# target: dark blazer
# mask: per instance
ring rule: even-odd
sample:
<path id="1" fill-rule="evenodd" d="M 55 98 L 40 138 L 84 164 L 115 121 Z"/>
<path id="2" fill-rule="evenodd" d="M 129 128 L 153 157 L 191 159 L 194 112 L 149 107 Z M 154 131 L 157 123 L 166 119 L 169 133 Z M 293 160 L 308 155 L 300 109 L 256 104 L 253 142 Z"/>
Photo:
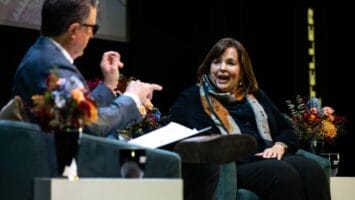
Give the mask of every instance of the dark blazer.
<path id="1" fill-rule="evenodd" d="M 206 113 L 203 108 L 200 97 L 199 88 L 197 85 L 195 85 L 183 91 L 182 91 L 171 108 L 169 113 L 171 120 L 185 125 L 191 128 L 201 129 L 210 126 L 214 126 L 214 123 L 210 117 Z M 288 146 L 288 152 L 295 153 L 298 149 L 298 141 L 297 137 L 294 133 L 292 128 L 283 115 L 277 108 L 274 104 L 267 96 L 262 90 L 258 90 L 254 95 L 255 97 L 263 107 L 267 114 L 270 131 L 274 142 L 278 141 L 286 143 Z M 213 132 L 219 132 L 218 128 L 214 128 Z"/>
<path id="2" fill-rule="evenodd" d="M 83 83 L 87 90 L 89 89 L 84 78 L 77 68 L 66 59 L 58 47 L 47 37 L 40 36 L 34 44 L 30 48 L 25 55 L 16 72 L 13 82 L 13 95 L 17 95 L 21 96 L 26 106 L 28 107 L 32 105 L 31 97 L 46 90 L 46 80 L 49 74 L 50 69 L 57 66 L 60 77 L 68 78 L 72 76 L 78 77 Z M 134 123 L 138 122 L 142 118 L 133 99 L 127 96 L 121 96 L 117 98 L 114 95 L 104 84 L 100 84 L 91 94 L 99 106 L 99 113 L 100 123 L 99 123 L 86 127 L 85 131 L 92 134 L 106 136 L 118 129 L 124 128 Z"/>

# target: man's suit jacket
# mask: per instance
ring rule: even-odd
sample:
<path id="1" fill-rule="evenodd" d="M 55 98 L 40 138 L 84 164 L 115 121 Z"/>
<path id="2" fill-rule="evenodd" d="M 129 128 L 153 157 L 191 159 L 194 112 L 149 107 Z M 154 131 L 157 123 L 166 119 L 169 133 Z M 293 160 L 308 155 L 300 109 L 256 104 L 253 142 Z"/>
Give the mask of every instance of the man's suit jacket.
<path id="1" fill-rule="evenodd" d="M 83 83 L 87 90 L 89 89 L 84 78 L 78 69 L 66 59 L 58 47 L 47 37 L 40 36 L 34 44 L 30 48 L 25 55 L 16 72 L 13 82 L 13 95 L 18 95 L 23 99 L 25 106 L 30 107 L 32 103 L 31 97 L 46 90 L 46 83 L 50 70 L 56 67 L 60 77 L 67 78 L 74 76 L 78 77 Z M 114 132 L 118 129 L 124 128 L 142 119 L 142 118 L 133 99 L 130 97 L 122 95 L 122 96 L 116 98 L 112 92 L 103 84 L 101 84 L 90 93 L 99 106 L 99 122 L 90 126 L 85 129 L 86 132 L 97 135 L 106 136 Z"/>

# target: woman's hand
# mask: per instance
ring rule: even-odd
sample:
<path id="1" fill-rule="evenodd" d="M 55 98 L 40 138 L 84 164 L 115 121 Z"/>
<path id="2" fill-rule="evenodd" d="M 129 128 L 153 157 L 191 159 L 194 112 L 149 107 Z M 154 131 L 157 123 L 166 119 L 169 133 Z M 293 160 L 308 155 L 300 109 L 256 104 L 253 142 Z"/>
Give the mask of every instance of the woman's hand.
<path id="1" fill-rule="evenodd" d="M 111 89 L 112 93 L 113 91 L 114 93 L 117 86 L 119 77 L 119 69 L 123 68 L 123 64 L 120 60 L 120 55 L 118 52 L 112 51 L 108 51 L 103 54 L 102 59 L 100 65 L 103 76 L 103 81 L 106 86 Z"/>
<path id="2" fill-rule="evenodd" d="M 285 145 L 282 145 L 282 143 L 275 143 L 272 147 L 265 149 L 263 152 L 255 154 L 257 156 L 259 156 L 268 159 L 273 158 L 277 158 L 277 160 L 281 160 L 283 156 L 286 151 L 286 149 Z"/>

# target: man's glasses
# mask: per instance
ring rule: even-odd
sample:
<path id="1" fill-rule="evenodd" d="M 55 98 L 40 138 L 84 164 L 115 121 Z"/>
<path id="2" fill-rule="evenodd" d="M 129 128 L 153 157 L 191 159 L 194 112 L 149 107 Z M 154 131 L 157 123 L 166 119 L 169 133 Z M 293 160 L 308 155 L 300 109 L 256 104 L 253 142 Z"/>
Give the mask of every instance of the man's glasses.
<path id="1" fill-rule="evenodd" d="M 81 26 L 90 27 L 92 28 L 92 32 L 94 36 L 96 33 L 99 29 L 100 28 L 99 25 L 95 24 L 87 24 L 83 23 L 85 24 L 81 24 Z"/>

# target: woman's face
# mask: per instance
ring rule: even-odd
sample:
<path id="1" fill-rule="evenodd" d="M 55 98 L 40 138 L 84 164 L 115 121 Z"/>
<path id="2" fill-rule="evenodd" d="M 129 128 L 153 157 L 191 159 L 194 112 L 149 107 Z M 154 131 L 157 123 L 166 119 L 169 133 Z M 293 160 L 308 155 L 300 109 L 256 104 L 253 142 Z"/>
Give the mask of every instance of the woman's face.
<path id="1" fill-rule="evenodd" d="M 220 57 L 212 61 L 210 68 L 210 73 L 212 81 L 214 82 L 216 87 L 223 92 L 228 92 L 232 93 L 236 91 L 238 86 L 240 71 L 240 64 L 238 60 L 238 55 L 237 50 L 233 47 L 231 47 L 226 49 Z"/>

